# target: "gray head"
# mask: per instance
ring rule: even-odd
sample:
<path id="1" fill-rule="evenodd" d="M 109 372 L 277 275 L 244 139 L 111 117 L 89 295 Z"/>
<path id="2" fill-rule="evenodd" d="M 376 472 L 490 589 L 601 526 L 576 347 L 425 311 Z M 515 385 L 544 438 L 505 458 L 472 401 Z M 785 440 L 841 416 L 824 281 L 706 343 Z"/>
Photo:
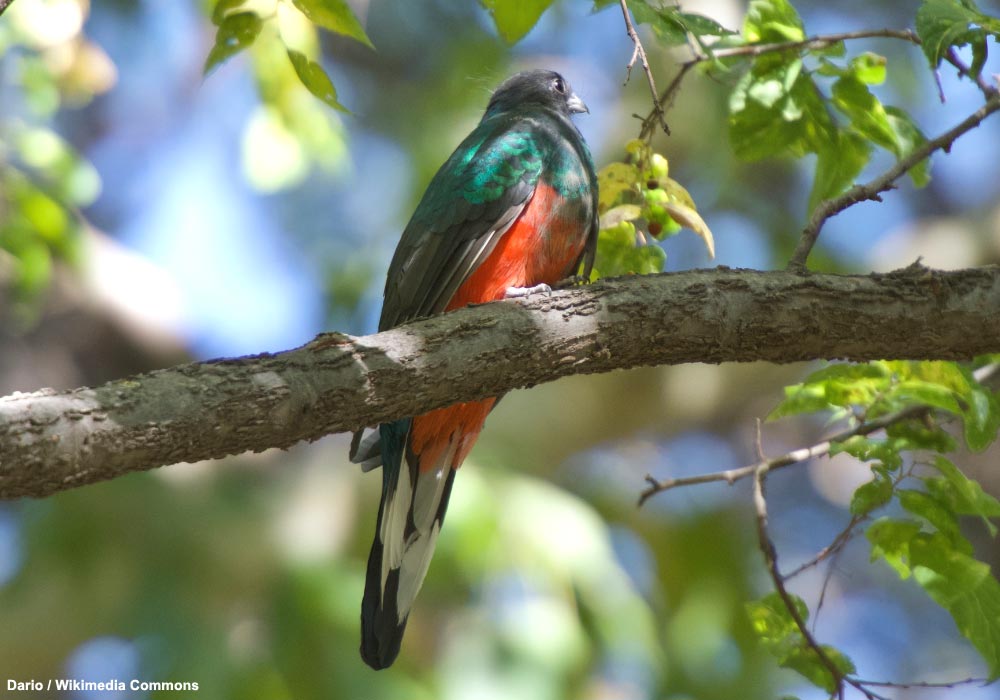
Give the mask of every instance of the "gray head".
<path id="1" fill-rule="evenodd" d="M 521 72 L 509 78 L 496 89 L 487 108 L 487 114 L 514 109 L 526 105 L 539 105 L 568 116 L 575 113 L 589 112 L 587 106 L 573 91 L 569 83 L 559 74 L 553 71 L 539 69 Z"/>

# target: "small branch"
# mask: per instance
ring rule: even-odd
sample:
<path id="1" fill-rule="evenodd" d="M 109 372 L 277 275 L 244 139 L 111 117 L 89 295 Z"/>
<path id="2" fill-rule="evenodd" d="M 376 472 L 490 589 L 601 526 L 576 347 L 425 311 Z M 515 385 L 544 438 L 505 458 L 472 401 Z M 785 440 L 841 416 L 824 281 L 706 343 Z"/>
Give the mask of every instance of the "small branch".
<path id="1" fill-rule="evenodd" d="M 648 474 L 646 480 L 649 485 L 640 495 L 639 502 L 640 507 L 653 495 L 676 488 L 690 485 L 724 481 L 731 485 L 754 474 L 761 469 L 772 471 L 806 461 L 816 457 L 828 454 L 833 445 L 843 442 L 854 436 L 871 434 L 897 422 L 918 417 L 932 410 L 930 406 L 918 405 L 863 423 L 855 427 L 841 432 L 820 443 L 788 452 L 783 455 L 739 468 L 688 477 L 658 480 Z"/>
<path id="2" fill-rule="evenodd" d="M 838 553 L 855 535 L 854 531 L 857 526 L 868 517 L 865 515 L 854 515 L 851 519 L 848 524 L 834 539 L 830 544 L 822 549 L 812 558 L 806 562 L 800 565 L 790 572 L 783 576 L 786 581 L 795 577 L 807 570 L 817 565 L 829 557 Z"/>
<path id="3" fill-rule="evenodd" d="M 634 45 L 634 50 L 627 67 L 626 84 L 630 78 L 632 69 L 638 59 L 643 67 L 651 93 L 654 106 L 653 112 L 660 126 L 666 134 L 670 135 L 670 130 L 665 119 L 665 113 L 659 101 L 655 82 L 645 51 L 631 18 L 626 0 L 619 0 L 625 23 L 627 32 Z"/>
<path id="4" fill-rule="evenodd" d="M 13 2 L 13 0 L 0 0 L 0 15 L 2 15 L 6 10 Z"/>
<path id="5" fill-rule="evenodd" d="M 972 75 L 970 67 L 961 61 L 954 47 L 950 47 L 944 58 L 947 61 L 958 70 L 960 76 L 966 77 L 973 81 L 983 94 L 984 98 L 988 100 L 997 95 L 998 91 L 997 87 L 991 85 L 982 77 L 981 73 L 977 75 Z M 942 93 L 942 102 L 944 101 Z"/>
<path id="6" fill-rule="evenodd" d="M 728 47 L 712 51 L 712 55 L 701 60 L 712 58 L 719 59 L 737 57 L 756 57 L 762 54 L 796 50 L 812 50 L 826 48 L 841 41 L 868 38 L 893 38 L 905 40 L 919 45 L 920 41 L 914 32 L 909 30 L 882 29 L 839 33 L 824 35 L 817 35 L 800 41 L 765 44 L 753 44 L 742 46 Z"/>
<path id="7" fill-rule="evenodd" d="M 764 482 L 769 470 L 765 461 L 754 470 L 753 500 L 755 508 L 759 545 L 764 555 L 766 565 L 771 579 L 776 591 L 783 602 L 789 614 L 795 623 L 807 646 L 813 650 L 819 660 L 831 675 L 839 698 L 843 698 L 843 687 L 845 675 L 828 656 L 826 652 L 813 636 L 786 588 L 778 565 L 777 552 L 774 544 L 768 533 L 767 524 L 768 518 L 766 501 L 764 493 Z"/>
<path id="8" fill-rule="evenodd" d="M 875 681 L 859 679 L 854 679 L 856 684 L 862 686 L 881 687 L 897 689 L 919 689 L 924 688 L 929 689 L 936 688 L 949 689 L 967 685 L 980 685 L 984 687 L 995 682 L 985 678 L 969 678 L 956 681 L 934 682 L 916 682 L 900 683 L 888 681 Z"/>
<path id="9" fill-rule="evenodd" d="M 920 41 L 916 34 L 910 30 L 881 29 L 814 36 L 800 41 L 765 44 L 754 44 L 722 48 L 713 50 L 709 46 L 709 53 L 705 55 L 697 55 L 681 64 L 678 73 L 664 91 L 658 98 L 654 96 L 653 109 L 642 122 L 640 138 L 647 138 L 651 136 L 658 117 L 665 120 L 665 111 L 670 108 L 684 78 L 691 68 L 701 63 L 718 59 L 742 57 L 755 57 L 769 53 L 797 50 L 822 49 L 840 41 L 869 38 L 893 38 L 905 40 L 919 45 Z"/>
<path id="10" fill-rule="evenodd" d="M 791 271 L 805 271 L 807 259 L 817 240 L 823 226 L 828 219 L 857 203 L 869 200 L 881 201 L 880 193 L 893 188 L 895 181 L 933 153 L 939 150 L 948 151 L 955 140 L 976 127 L 987 117 L 1000 109 L 1000 94 L 994 94 L 983 106 L 952 129 L 927 142 L 899 161 L 881 175 L 867 183 L 854 186 L 838 197 L 823 201 L 817 206 L 804 230 L 787 267 Z"/>

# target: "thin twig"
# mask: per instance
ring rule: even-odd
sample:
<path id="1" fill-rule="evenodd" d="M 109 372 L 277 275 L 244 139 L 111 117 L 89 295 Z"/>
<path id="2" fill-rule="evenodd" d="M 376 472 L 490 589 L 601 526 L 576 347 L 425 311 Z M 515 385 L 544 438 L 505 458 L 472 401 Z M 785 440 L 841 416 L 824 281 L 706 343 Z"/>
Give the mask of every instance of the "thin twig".
<path id="1" fill-rule="evenodd" d="M 778 564 L 776 548 L 768 533 L 767 524 L 768 517 L 766 501 L 764 493 L 764 481 L 769 470 L 765 462 L 754 470 L 753 502 L 755 507 L 759 545 L 764 555 L 766 565 L 776 591 L 803 638 L 806 645 L 813 650 L 820 662 L 832 676 L 838 698 L 843 698 L 843 686 L 845 675 L 831 659 L 809 630 L 794 601 L 786 588 Z"/>
<path id="2" fill-rule="evenodd" d="M 925 682 L 927 681 L 901 683 L 886 681 L 875 681 L 859 679 L 853 679 L 859 684 L 864 686 L 883 687 L 898 689 L 925 688 L 953 688 L 965 685 L 980 685 L 985 686 L 989 685 L 994 681 L 984 678 L 968 678 L 957 681 L 933 682 Z"/>
<path id="3" fill-rule="evenodd" d="M 790 572 L 784 575 L 785 580 L 789 580 L 797 576 L 803 572 L 817 565 L 827 558 L 838 553 L 855 535 L 854 530 L 860 523 L 867 519 L 867 515 L 855 515 L 851 519 L 847 526 L 839 533 L 830 544 L 822 549 L 811 559 L 800 565 Z"/>
<path id="4" fill-rule="evenodd" d="M 959 57 L 954 47 L 950 47 L 944 58 L 948 62 L 958 70 L 960 76 L 967 77 L 975 83 L 987 100 L 996 95 L 998 91 L 997 87 L 991 85 L 983 78 L 981 72 L 975 76 L 971 72 L 971 67 L 965 64 Z M 942 102 L 944 101 L 942 94 Z"/>
<path id="5" fill-rule="evenodd" d="M 867 183 L 854 186 L 840 196 L 823 201 L 817 206 L 804 230 L 786 269 L 790 271 L 805 271 L 807 259 L 825 222 L 830 218 L 856 203 L 869 200 L 881 201 L 881 193 L 894 187 L 894 182 L 934 152 L 940 150 L 948 152 L 953 142 L 962 135 L 975 128 L 987 117 L 1000 109 L 1000 94 L 994 94 L 983 106 L 952 129 L 931 140 L 898 161 L 881 175 Z"/>
<path id="6" fill-rule="evenodd" d="M 2 15 L 6 10 L 13 2 L 13 0 L 0 0 L 0 15 Z"/>
<path id="7" fill-rule="evenodd" d="M 797 449 L 776 457 L 743 467 L 694 476 L 658 480 L 650 475 L 646 476 L 647 488 L 640 493 L 639 503 L 640 507 L 653 495 L 676 488 L 690 485 L 724 481 L 731 485 L 754 474 L 758 469 L 765 468 L 770 471 L 797 464 L 828 453 L 834 444 L 841 443 L 854 436 L 871 434 L 897 422 L 911 418 L 915 418 L 932 410 L 928 405 L 918 405 L 860 424 L 855 427 L 838 433 L 826 440 L 811 446 Z"/>
<path id="8" fill-rule="evenodd" d="M 824 441 L 808 447 L 800 448 L 770 459 L 761 459 L 756 463 L 742 467 L 699 475 L 659 480 L 647 474 L 645 478 L 648 485 L 640 494 L 638 505 L 642 506 L 653 495 L 680 487 L 699 484 L 725 481 L 730 485 L 752 475 L 758 468 L 765 467 L 770 471 L 793 465 L 828 453 L 833 445 L 843 442 L 855 436 L 865 436 L 905 420 L 929 415 L 934 409 L 930 406 L 922 404 L 908 407 L 899 411 L 865 422 L 836 434 Z M 992 363 L 979 368 L 972 373 L 975 381 L 981 384 L 987 384 L 1000 375 L 1000 363 Z"/>
<path id="9" fill-rule="evenodd" d="M 919 44 L 919 38 L 910 30 L 883 29 L 838 33 L 826 35 L 817 35 L 803 40 L 765 44 L 756 44 L 715 49 L 708 47 L 709 53 L 695 56 L 681 64 L 677 74 L 658 99 L 654 98 L 653 109 L 642 122 L 640 138 L 647 138 L 651 135 L 658 116 L 664 114 L 671 106 L 682 81 L 691 68 L 703 62 L 719 59 L 741 57 L 752 58 L 763 54 L 796 50 L 808 50 L 825 48 L 840 41 L 869 38 L 896 38 Z"/>
<path id="10" fill-rule="evenodd" d="M 663 108 L 660 104 L 654 78 L 643 46 L 631 18 L 626 0 L 619 0 L 625 23 L 627 32 L 634 45 L 634 50 L 627 67 L 626 84 L 631 76 L 631 71 L 637 59 L 639 60 L 645 73 L 652 97 L 654 108 L 654 113 L 660 126 L 666 134 L 670 135 L 670 130 L 665 119 L 665 114 Z"/>

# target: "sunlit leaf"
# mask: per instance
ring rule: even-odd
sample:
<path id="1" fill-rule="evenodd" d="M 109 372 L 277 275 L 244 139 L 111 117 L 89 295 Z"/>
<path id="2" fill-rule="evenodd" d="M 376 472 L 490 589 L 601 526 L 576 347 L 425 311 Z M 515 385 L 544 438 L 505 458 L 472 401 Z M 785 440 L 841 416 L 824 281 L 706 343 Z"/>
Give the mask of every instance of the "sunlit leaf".
<path id="1" fill-rule="evenodd" d="M 835 690 L 837 683 L 815 649 L 808 645 L 781 596 L 774 592 L 757 601 L 750 602 L 746 606 L 753 630 L 763 645 L 776 659 L 781 666 L 797 671 L 816 685 L 830 692 Z M 842 675 L 854 673 L 855 667 L 852 661 L 840 651 L 828 645 L 820 645 L 821 650 Z M 805 604 L 799 597 L 792 595 L 791 600 L 798 616 L 804 622 L 808 620 L 809 612 Z"/>
<path id="2" fill-rule="evenodd" d="M 305 14 L 314 23 L 328 30 L 354 39 L 370 47 L 375 48 L 346 0 L 292 0 L 295 6 Z"/>
<path id="3" fill-rule="evenodd" d="M 776 43 L 801 41 L 805 39 L 805 34 L 802 22 L 795 8 L 786 0 L 753 0 L 750 4 L 744 23 L 743 35 L 748 43 Z"/>
<path id="4" fill-rule="evenodd" d="M 259 34 L 263 26 L 262 19 L 254 12 L 241 12 L 226 16 L 220 23 L 217 31 L 215 43 L 207 58 L 203 71 L 206 75 L 237 53 L 251 46 Z"/>
<path id="5" fill-rule="evenodd" d="M 715 252 L 714 239 L 710 229 L 698 213 L 693 208 L 678 202 L 667 202 L 664 207 L 671 217 L 681 225 L 691 230 L 702 239 L 710 258 L 714 258 Z"/>
<path id="6" fill-rule="evenodd" d="M 887 62 L 885 57 L 871 52 L 866 52 L 853 58 L 850 63 L 850 69 L 854 76 L 861 82 L 870 85 L 880 85 L 885 81 L 886 75 L 886 64 Z"/>
<path id="7" fill-rule="evenodd" d="M 480 0 L 483 6 L 490 12 L 499 33 L 506 42 L 513 44 L 525 36 L 535 25 L 546 9 L 551 5 L 553 0 Z"/>
<path id="8" fill-rule="evenodd" d="M 896 140 L 896 132 L 889 123 L 886 112 L 880 101 L 870 92 L 866 84 L 853 75 L 845 75 L 834 83 L 832 93 L 832 104 L 851 120 L 851 127 L 864 137 L 894 153 L 899 153 L 899 145 Z"/>
<path id="9" fill-rule="evenodd" d="M 915 25 L 917 33 L 921 40 L 921 46 L 932 68 L 936 68 L 951 47 L 959 47 L 972 43 L 975 47 L 984 45 L 987 36 L 1000 37 L 1000 19 L 982 13 L 972 0 L 924 0 L 917 12 Z"/>
<path id="10" fill-rule="evenodd" d="M 924 145 L 927 139 L 908 114 L 904 110 L 886 105 L 885 110 L 889 126 L 893 129 L 898 147 L 898 157 L 903 158 Z M 909 175 L 915 187 L 925 187 L 930 180 L 929 167 L 930 163 L 929 159 L 925 159 L 909 170 Z"/>
<path id="11" fill-rule="evenodd" d="M 349 112 L 338 100 L 336 90 L 332 82 L 320 64 L 307 58 L 303 53 L 293 50 L 288 50 L 288 56 L 298 76 L 309 92 L 330 106 L 341 111 Z"/>
<path id="12" fill-rule="evenodd" d="M 640 217 L 642 212 L 641 208 L 637 205 L 631 204 L 623 204 L 614 207 L 606 212 L 601 216 L 599 225 L 601 229 L 612 228 L 624 221 L 631 221 Z"/>

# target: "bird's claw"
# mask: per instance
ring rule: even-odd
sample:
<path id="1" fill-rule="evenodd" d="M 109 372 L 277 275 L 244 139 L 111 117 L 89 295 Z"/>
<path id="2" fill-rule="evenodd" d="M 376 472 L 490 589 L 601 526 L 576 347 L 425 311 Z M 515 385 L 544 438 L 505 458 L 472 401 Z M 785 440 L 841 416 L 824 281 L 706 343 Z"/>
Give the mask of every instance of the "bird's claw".
<path id="1" fill-rule="evenodd" d="M 547 295 L 551 294 L 552 290 L 551 286 L 545 283 L 541 283 L 530 287 L 508 287 L 505 291 L 505 298 L 526 298 L 532 294 L 543 293 Z"/>

